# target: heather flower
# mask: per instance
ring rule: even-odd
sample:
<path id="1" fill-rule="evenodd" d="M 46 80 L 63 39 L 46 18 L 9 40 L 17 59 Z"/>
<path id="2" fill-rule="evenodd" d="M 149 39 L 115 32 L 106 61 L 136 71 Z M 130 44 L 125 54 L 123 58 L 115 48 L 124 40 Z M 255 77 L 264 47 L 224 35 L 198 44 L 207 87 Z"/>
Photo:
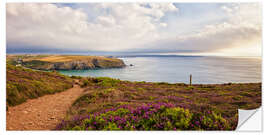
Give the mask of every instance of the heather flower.
<path id="1" fill-rule="evenodd" d="M 195 123 L 198 127 L 199 125 L 199 121 L 196 121 Z"/>
<path id="2" fill-rule="evenodd" d="M 90 130 L 107 128 L 108 130 L 119 129 L 126 129 L 124 130 L 134 129 L 143 130 L 144 128 L 151 129 L 159 130 L 166 129 L 171 129 L 175 130 L 180 129 L 195 129 L 199 128 L 210 129 L 226 129 L 222 121 L 226 120 L 216 120 L 217 116 L 213 117 L 211 111 L 205 111 L 208 113 L 200 113 L 193 115 L 187 110 L 182 109 L 184 108 L 175 107 L 175 105 L 171 103 L 165 103 L 159 102 L 157 103 L 150 103 L 135 107 L 130 105 L 122 105 L 117 107 L 94 113 L 94 115 L 82 116 L 77 116 L 73 118 L 75 125 L 71 125 L 76 127 L 76 124 L 81 125 L 81 121 L 84 119 L 89 119 L 93 120 L 92 124 L 88 125 L 86 123 L 85 127 L 91 127 L 85 129 L 90 129 Z M 209 116 L 216 126 L 212 127 L 208 127 L 208 125 L 202 125 L 206 114 L 208 118 Z M 63 121 L 57 128 L 61 129 L 70 126 Z M 184 117 L 178 117 L 180 116 L 186 116 Z M 222 119 L 221 117 L 217 118 Z M 194 123 L 196 126 L 195 128 Z"/>

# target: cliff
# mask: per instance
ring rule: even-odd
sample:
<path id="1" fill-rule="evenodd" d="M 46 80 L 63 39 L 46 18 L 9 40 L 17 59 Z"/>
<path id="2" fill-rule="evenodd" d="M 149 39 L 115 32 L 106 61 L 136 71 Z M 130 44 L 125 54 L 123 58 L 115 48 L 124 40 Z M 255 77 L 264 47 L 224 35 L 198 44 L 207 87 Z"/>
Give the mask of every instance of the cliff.
<path id="1" fill-rule="evenodd" d="M 94 69 L 103 68 L 101 69 L 108 68 L 120 68 L 125 66 L 124 62 L 120 59 L 114 58 L 109 58 L 101 56 L 78 56 L 58 55 L 54 55 L 52 56 L 36 56 L 28 57 L 21 59 L 21 65 L 32 69 L 45 70 L 77 70 Z M 18 58 L 17 61 L 18 63 Z"/>

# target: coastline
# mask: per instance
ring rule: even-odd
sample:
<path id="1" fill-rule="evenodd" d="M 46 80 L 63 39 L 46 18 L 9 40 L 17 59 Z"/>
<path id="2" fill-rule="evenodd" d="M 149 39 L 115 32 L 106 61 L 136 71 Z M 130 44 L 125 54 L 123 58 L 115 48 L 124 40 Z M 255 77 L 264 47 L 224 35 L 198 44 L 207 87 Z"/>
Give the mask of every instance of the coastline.
<path id="1" fill-rule="evenodd" d="M 36 88 L 40 88 L 41 91 L 46 90 L 48 86 L 54 86 L 57 82 L 65 84 L 75 84 L 80 86 L 83 91 L 81 95 L 75 100 L 69 108 L 63 121 L 57 124 L 57 126 L 50 130 L 138 130 L 147 130 L 151 129 L 164 130 L 188 130 L 234 130 L 237 125 L 237 109 L 254 109 L 261 106 L 261 83 L 237 83 L 215 84 L 195 84 L 189 85 L 185 83 L 152 82 L 138 81 L 128 81 L 105 77 L 90 77 L 68 76 L 52 71 L 46 72 L 13 66 L 7 64 L 7 85 L 13 87 L 7 87 L 7 97 L 12 106 L 28 101 L 27 99 L 16 103 L 17 96 L 10 98 L 16 87 L 18 95 L 23 95 L 23 91 L 30 91 L 35 93 Z M 161 127 L 156 127 L 156 124 L 150 125 L 144 125 L 149 121 L 133 121 L 134 126 L 130 125 L 126 128 L 117 121 L 112 121 L 116 127 L 105 128 L 108 123 L 99 121 L 99 115 L 106 116 L 106 120 L 112 117 L 128 117 L 133 115 L 129 112 L 146 106 L 157 110 L 154 114 L 147 117 L 154 118 L 158 115 L 165 115 L 172 126 L 166 125 L 169 123 L 162 123 L 159 118 L 154 121 L 160 124 L 166 124 Z M 184 113 L 191 116 L 181 120 L 188 121 L 185 126 L 179 126 L 176 119 L 171 119 L 171 116 L 167 116 L 166 111 L 179 114 Z M 219 121 L 219 124 L 210 126 L 203 124 L 203 120 L 198 119 L 197 116 L 206 117 L 212 121 Z M 39 98 L 48 95 L 68 90 L 69 86 L 60 91 L 50 92 L 39 95 L 33 98 Z M 46 75 L 52 75 L 57 78 L 61 77 L 63 79 L 50 81 L 50 78 L 43 80 Z M 126 112 L 123 116 L 116 112 L 124 109 Z M 165 110 L 160 110 L 160 108 L 155 108 L 156 105 L 164 106 Z M 142 119 L 145 117 L 140 113 L 138 119 Z M 32 78 L 33 75 L 38 77 L 27 81 L 27 79 Z M 116 114 L 114 115 L 108 114 L 108 110 Z M 96 125 L 92 122 L 100 123 L 101 125 Z M 35 81 L 35 88 L 32 87 Z M 200 123 L 195 126 L 197 121 Z M 91 123 L 83 123 L 87 121 Z"/>

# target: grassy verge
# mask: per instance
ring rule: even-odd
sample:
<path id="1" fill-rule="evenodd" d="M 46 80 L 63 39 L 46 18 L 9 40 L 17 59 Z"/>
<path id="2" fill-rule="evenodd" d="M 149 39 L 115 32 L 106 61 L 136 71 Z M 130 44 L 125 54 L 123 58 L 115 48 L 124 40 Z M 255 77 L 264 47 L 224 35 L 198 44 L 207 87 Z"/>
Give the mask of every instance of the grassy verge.
<path id="1" fill-rule="evenodd" d="M 36 98 L 42 96 L 46 94 L 52 94 L 58 92 L 60 92 L 72 87 L 73 80 L 72 79 L 68 77 L 55 72 L 49 72 L 35 71 L 30 69 L 26 69 L 22 67 L 18 67 L 8 64 L 7 65 L 7 79 L 6 83 L 7 87 L 7 94 L 6 92 L 7 100 L 7 105 L 10 106 L 14 106 L 20 104 L 24 102 L 28 99 Z"/>
<path id="2" fill-rule="evenodd" d="M 100 77 L 96 78 L 83 78 L 80 85 L 87 88 L 86 92 L 74 102 L 63 122 L 58 125 L 56 129 L 61 130 L 234 130 L 237 125 L 237 109 L 253 109 L 261 106 L 261 83 L 229 84 L 197 85 L 190 86 L 185 84 L 180 83 L 176 84 L 162 83 L 130 82 L 104 77 Z"/>

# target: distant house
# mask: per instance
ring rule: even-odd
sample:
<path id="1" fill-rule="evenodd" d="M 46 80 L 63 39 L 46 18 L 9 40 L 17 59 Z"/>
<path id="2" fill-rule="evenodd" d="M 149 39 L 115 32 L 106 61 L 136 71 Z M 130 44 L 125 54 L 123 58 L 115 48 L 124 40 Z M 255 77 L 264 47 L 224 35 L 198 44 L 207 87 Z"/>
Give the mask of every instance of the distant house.
<path id="1" fill-rule="evenodd" d="M 18 58 L 17 62 L 18 64 L 22 64 L 22 62 L 23 62 L 21 58 Z"/>
<path id="2" fill-rule="evenodd" d="M 17 58 L 19 59 L 15 62 L 17 63 L 16 66 L 22 66 L 23 60 L 21 58 Z"/>
<path id="3" fill-rule="evenodd" d="M 114 58 L 114 56 L 105 56 L 108 58 Z"/>

